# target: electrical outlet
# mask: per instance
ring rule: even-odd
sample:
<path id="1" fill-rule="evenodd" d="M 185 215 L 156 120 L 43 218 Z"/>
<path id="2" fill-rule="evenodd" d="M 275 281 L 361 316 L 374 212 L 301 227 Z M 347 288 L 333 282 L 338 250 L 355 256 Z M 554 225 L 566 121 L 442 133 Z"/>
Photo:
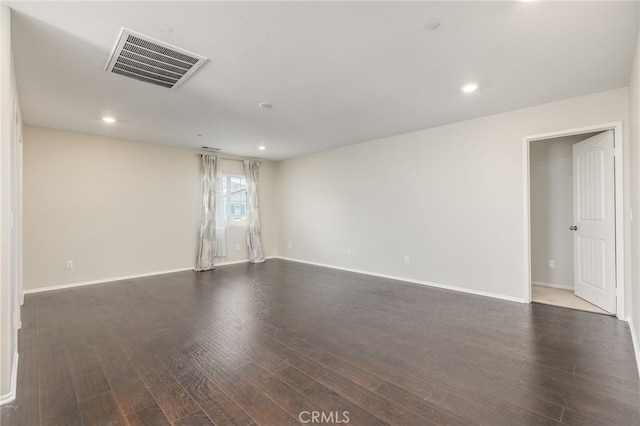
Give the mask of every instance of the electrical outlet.
<path id="1" fill-rule="evenodd" d="M 409 256 L 405 256 L 404 259 L 404 264 L 410 264 L 410 258 Z"/>
<path id="2" fill-rule="evenodd" d="M 72 269 L 74 268 L 73 261 L 71 260 L 67 260 L 66 263 L 66 269 Z"/>
<path id="3" fill-rule="evenodd" d="M 235 250 L 238 251 L 240 250 L 240 244 L 238 244 L 235 246 Z"/>
<path id="4" fill-rule="evenodd" d="M 549 268 L 554 268 L 556 267 L 556 263 L 555 260 L 549 260 Z"/>
<path id="5" fill-rule="evenodd" d="M 351 257 L 352 255 L 352 251 L 349 247 L 349 249 L 347 249 L 346 253 L 348 257 Z"/>
<path id="6" fill-rule="evenodd" d="M 290 242 L 288 242 L 288 248 L 291 249 L 292 247 L 292 243 Z"/>

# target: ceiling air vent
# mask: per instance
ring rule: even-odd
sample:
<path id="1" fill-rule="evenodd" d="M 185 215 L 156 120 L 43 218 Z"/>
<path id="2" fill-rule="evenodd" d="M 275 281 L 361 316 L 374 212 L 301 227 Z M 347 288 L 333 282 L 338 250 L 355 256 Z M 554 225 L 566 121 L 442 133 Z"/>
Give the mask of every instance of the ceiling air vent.
<path id="1" fill-rule="evenodd" d="M 179 86 L 201 66 L 206 62 L 206 58 L 135 32 L 123 28 L 106 68 L 107 72 L 116 74 L 160 86 L 173 89 Z"/>

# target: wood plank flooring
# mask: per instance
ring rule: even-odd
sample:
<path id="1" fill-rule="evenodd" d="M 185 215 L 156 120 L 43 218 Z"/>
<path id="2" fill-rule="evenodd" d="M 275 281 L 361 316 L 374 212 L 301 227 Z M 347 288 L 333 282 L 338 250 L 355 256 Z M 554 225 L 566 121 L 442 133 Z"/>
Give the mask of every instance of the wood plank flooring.
<path id="1" fill-rule="evenodd" d="M 1 425 L 276 425 L 303 424 L 398 425 L 640 425 L 640 386 L 628 324 L 611 317 L 539 304 L 525 305 L 280 260 L 270 260 L 264 264 L 230 265 L 205 273 L 185 272 L 37 294 L 26 296 L 20 333 L 17 399 L 1 408 Z"/>

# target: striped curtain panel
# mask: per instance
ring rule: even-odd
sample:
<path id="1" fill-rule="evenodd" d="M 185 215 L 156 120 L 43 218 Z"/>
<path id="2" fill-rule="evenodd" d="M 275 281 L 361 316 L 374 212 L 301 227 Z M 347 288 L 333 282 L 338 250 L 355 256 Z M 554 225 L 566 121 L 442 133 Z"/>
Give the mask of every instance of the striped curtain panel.
<path id="1" fill-rule="evenodd" d="M 216 156 L 206 155 L 202 155 L 203 178 L 202 181 L 202 203 L 201 222 L 198 243 L 198 258 L 197 256 L 195 271 L 205 271 L 214 269 L 216 230 L 215 216 L 216 208 L 216 175 L 218 162 Z"/>
<path id="2" fill-rule="evenodd" d="M 259 196 L 258 187 L 260 162 L 253 160 L 244 160 L 244 169 L 246 178 L 247 190 L 247 208 L 246 212 L 247 222 L 247 243 L 249 255 L 249 261 L 252 263 L 260 263 L 265 261 L 262 243 L 260 218 L 259 209 Z"/>

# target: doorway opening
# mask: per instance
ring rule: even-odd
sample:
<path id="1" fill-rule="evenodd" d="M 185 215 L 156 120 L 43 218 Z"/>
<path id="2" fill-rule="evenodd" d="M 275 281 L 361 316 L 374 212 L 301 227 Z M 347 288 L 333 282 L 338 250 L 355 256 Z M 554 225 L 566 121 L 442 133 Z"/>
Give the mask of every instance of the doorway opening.
<path id="1" fill-rule="evenodd" d="M 525 250 L 526 269 L 525 286 L 526 301 L 543 303 L 604 314 L 624 317 L 623 288 L 622 175 L 621 124 L 611 124 L 525 137 L 525 213 L 526 217 Z"/>

